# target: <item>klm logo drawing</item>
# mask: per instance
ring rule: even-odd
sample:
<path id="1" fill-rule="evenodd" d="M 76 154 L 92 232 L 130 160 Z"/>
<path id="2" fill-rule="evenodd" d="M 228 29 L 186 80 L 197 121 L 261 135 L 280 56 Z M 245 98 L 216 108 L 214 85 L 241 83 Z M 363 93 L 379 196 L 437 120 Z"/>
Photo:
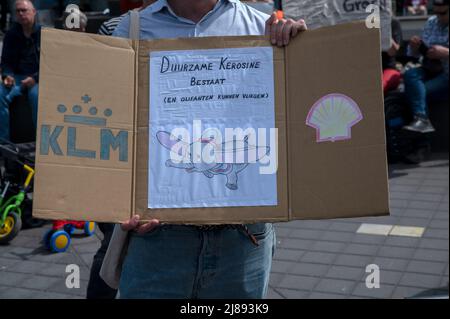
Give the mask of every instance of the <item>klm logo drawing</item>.
<path id="1" fill-rule="evenodd" d="M 63 156 L 103 160 L 108 162 L 111 157 L 111 151 L 117 151 L 119 155 L 119 161 L 124 162 L 128 162 L 128 131 L 121 131 L 115 133 L 107 127 L 107 120 L 113 116 L 112 110 L 107 108 L 101 111 L 97 107 L 89 105 L 92 100 L 88 94 L 81 97 L 82 105 L 74 104 L 70 111 L 63 103 L 56 107 L 57 112 L 63 116 L 64 125 L 42 125 L 40 132 L 41 136 L 40 151 L 40 155 L 49 155 L 51 152 L 58 156 Z M 101 127 L 98 144 L 98 149 L 83 149 L 82 146 L 78 145 L 77 132 L 81 131 L 87 127 Z M 62 140 L 62 133 L 67 130 L 67 140 Z M 66 145 L 67 152 L 65 155 L 60 145 Z"/>

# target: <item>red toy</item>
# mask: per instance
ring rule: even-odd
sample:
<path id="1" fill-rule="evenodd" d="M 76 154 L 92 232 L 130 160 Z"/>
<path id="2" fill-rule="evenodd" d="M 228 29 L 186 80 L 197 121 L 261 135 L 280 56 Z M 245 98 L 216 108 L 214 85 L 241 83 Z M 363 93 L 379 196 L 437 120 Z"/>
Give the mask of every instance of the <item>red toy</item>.
<path id="1" fill-rule="evenodd" d="M 95 232 L 95 222 L 66 221 L 58 220 L 53 222 L 52 228 L 46 233 L 44 237 L 44 241 L 46 248 L 54 252 L 65 252 L 70 245 L 71 241 L 71 236 L 75 231 L 75 229 L 83 230 L 87 236 L 92 236 Z"/>

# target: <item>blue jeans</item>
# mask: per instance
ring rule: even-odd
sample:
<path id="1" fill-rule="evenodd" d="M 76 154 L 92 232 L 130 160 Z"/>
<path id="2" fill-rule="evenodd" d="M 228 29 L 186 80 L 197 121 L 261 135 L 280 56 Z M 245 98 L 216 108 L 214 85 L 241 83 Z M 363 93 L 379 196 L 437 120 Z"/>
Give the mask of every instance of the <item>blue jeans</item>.
<path id="1" fill-rule="evenodd" d="M 148 234 L 140 235 L 134 233 L 131 237 L 127 255 L 123 267 L 119 289 L 120 297 L 126 299 L 263 299 L 267 292 L 273 254 L 275 247 L 275 235 L 273 225 L 261 223 L 248 226 L 250 232 L 259 240 L 259 246 L 255 245 L 243 231 L 236 229 L 224 229 L 202 230 L 194 226 L 168 225 L 160 226 Z"/>
<path id="2" fill-rule="evenodd" d="M 414 114 L 420 116 L 428 116 L 428 109 L 427 100 L 443 100 L 448 98 L 449 75 L 444 72 L 433 78 L 427 77 L 425 70 L 421 68 L 414 68 L 409 70 L 404 74 L 405 92 L 410 103 L 410 105 Z"/>
<path id="3" fill-rule="evenodd" d="M 32 111 L 33 122 L 36 128 L 37 126 L 37 119 L 38 97 L 38 92 L 39 88 L 38 83 L 30 89 L 22 89 L 20 84 L 22 80 L 26 79 L 26 76 L 15 75 L 15 86 L 8 88 L 2 84 L 0 84 L 0 137 L 9 140 L 10 138 L 9 133 L 10 129 L 9 112 L 9 107 L 13 100 L 15 98 L 27 92 L 30 105 L 31 103 Z"/>

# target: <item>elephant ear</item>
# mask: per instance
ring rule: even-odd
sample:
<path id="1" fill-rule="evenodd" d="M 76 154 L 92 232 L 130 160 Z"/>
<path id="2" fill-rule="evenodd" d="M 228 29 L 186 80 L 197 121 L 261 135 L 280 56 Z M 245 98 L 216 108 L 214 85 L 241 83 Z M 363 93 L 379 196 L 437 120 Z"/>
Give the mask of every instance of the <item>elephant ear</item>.
<path id="1" fill-rule="evenodd" d="M 175 145 L 181 142 L 181 143 L 185 143 L 180 139 L 167 132 L 161 131 L 157 133 L 156 136 L 160 144 L 166 148 L 170 150 L 172 150 Z"/>
<path id="2" fill-rule="evenodd" d="M 185 142 L 173 135 L 169 133 L 164 131 L 159 131 L 156 135 L 158 142 L 167 149 L 171 151 L 172 152 L 176 153 L 180 156 L 185 156 L 189 158 L 189 144 Z"/>

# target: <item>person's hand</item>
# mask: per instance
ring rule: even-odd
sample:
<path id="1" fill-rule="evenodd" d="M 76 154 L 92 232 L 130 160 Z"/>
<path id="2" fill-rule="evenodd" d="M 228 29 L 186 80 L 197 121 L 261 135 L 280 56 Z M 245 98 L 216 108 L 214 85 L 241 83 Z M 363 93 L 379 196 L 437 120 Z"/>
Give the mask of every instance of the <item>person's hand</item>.
<path id="1" fill-rule="evenodd" d="M 417 13 L 416 9 L 412 6 L 408 6 L 407 9 L 409 13 L 409 14 L 414 15 L 418 14 Z"/>
<path id="2" fill-rule="evenodd" d="M 36 82 L 32 77 L 28 77 L 26 78 L 22 81 L 21 82 L 22 86 L 28 88 L 32 88 L 35 84 L 36 86 Z"/>
<path id="3" fill-rule="evenodd" d="M 10 87 L 11 87 L 15 84 L 15 80 L 14 78 L 10 76 L 6 76 L 3 81 L 4 85 L 9 88 Z"/>
<path id="4" fill-rule="evenodd" d="M 140 217 L 139 215 L 135 215 L 134 217 L 127 221 L 121 224 L 121 226 L 122 230 L 127 231 L 134 231 L 138 233 L 139 234 L 144 234 L 151 231 L 160 225 L 160 224 L 159 220 L 155 220 L 155 219 L 145 223 L 141 223 L 140 221 Z"/>
<path id="5" fill-rule="evenodd" d="M 410 46 L 413 51 L 418 52 L 422 41 L 420 37 L 416 36 L 413 36 L 410 41 Z"/>
<path id="6" fill-rule="evenodd" d="M 438 45 L 434 45 L 429 49 L 427 53 L 427 57 L 431 59 L 444 59 L 449 57 L 449 49 L 445 47 Z"/>
<path id="7" fill-rule="evenodd" d="M 428 11 L 427 6 L 423 5 L 422 5 L 418 8 L 418 12 L 416 13 L 423 15 L 427 15 Z"/>
<path id="8" fill-rule="evenodd" d="M 304 20 L 295 21 L 292 19 L 283 19 L 279 20 L 274 12 L 266 22 L 265 34 L 270 37 L 271 43 L 280 47 L 288 45 L 290 41 L 290 39 L 295 37 L 299 33 L 308 29 Z"/>

